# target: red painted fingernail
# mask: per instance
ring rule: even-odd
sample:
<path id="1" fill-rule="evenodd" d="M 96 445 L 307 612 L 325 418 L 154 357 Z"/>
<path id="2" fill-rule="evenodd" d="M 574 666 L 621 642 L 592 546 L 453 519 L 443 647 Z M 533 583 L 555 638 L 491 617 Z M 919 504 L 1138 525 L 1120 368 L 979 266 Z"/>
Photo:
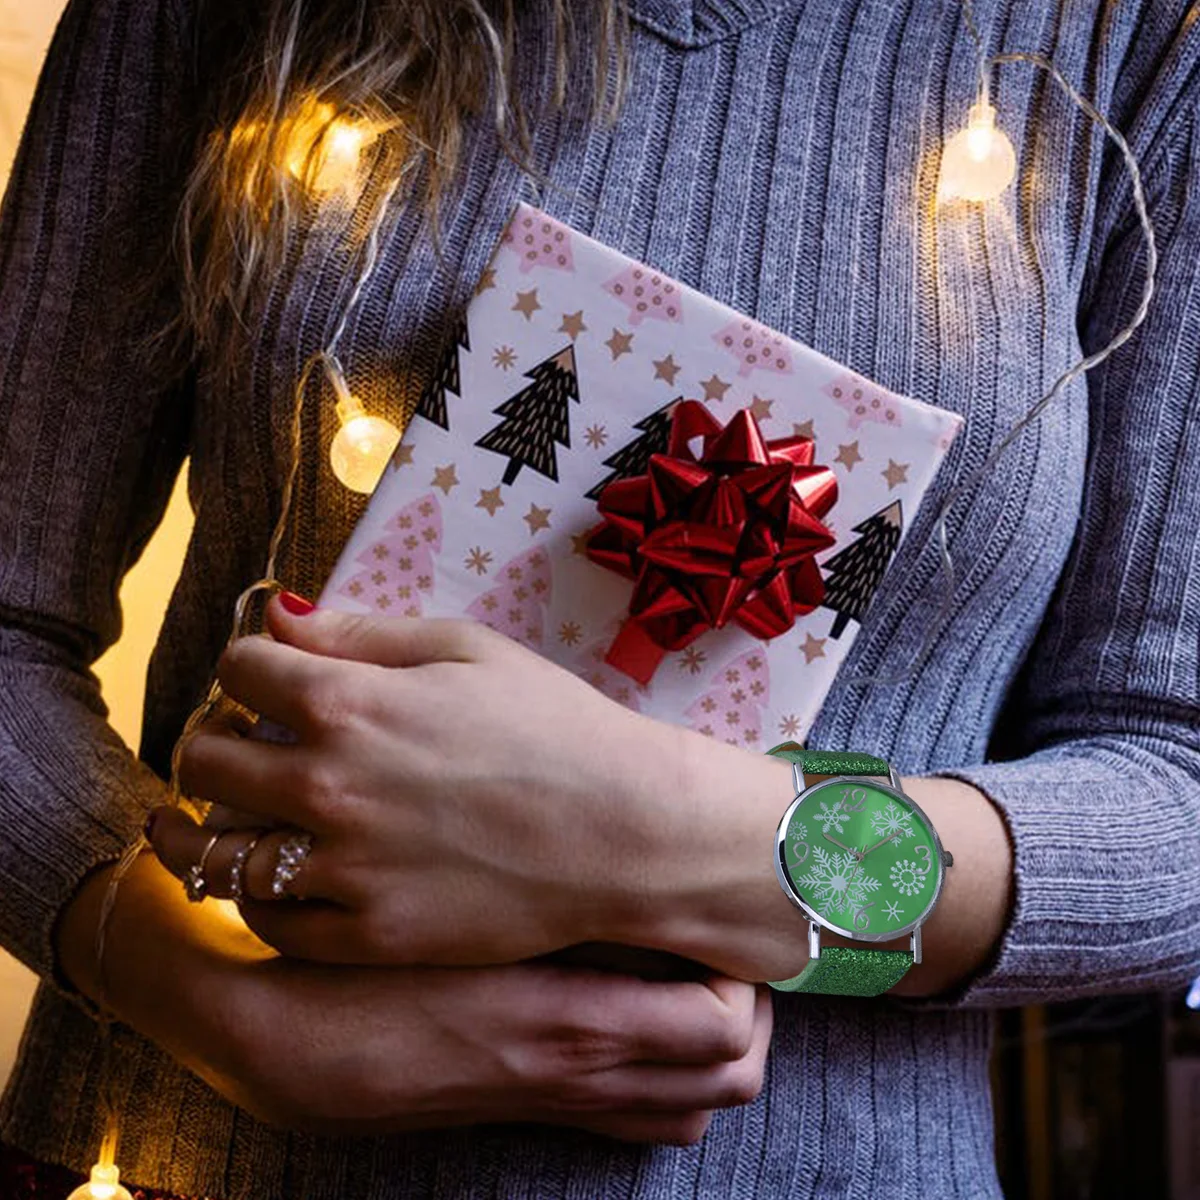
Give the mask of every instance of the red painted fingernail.
<path id="1" fill-rule="evenodd" d="M 282 605 L 291 615 L 304 616 L 314 611 L 316 606 L 305 598 L 290 591 L 283 591 L 280 596 Z"/>

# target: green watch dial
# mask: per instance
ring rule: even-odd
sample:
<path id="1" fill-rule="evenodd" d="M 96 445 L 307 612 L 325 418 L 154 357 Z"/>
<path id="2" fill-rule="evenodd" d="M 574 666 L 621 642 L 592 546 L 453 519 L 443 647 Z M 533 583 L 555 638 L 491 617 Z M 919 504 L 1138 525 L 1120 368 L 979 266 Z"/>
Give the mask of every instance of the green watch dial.
<path id="1" fill-rule="evenodd" d="M 860 940 L 888 941 L 916 927 L 933 907 L 941 888 L 944 871 L 940 841 L 925 815 L 909 798 L 888 786 L 864 780 L 840 778 L 823 781 L 802 792 L 781 821 L 776 847 L 787 891 L 822 924 L 847 937 Z"/>

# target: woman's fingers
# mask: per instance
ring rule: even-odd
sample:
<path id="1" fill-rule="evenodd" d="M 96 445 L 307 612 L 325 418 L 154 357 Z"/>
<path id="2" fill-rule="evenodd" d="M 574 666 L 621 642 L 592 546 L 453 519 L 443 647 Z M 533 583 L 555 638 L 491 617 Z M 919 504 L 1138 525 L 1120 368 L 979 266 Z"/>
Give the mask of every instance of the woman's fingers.
<path id="1" fill-rule="evenodd" d="M 240 866 L 243 897 L 249 901 L 269 901 L 280 908 L 301 912 L 300 908 L 280 901 L 273 893 L 276 866 L 282 846 L 296 831 L 292 829 L 251 829 L 221 830 L 199 825 L 180 810 L 168 807 L 156 810 L 149 840 L 163 866 L 180 880 L 185 879 L 193 867 L 203 864 L 204 894 L 221 899 L 235 898 L 234 873 L 240 851 L 245 853 Z M 311 852 L 287 889 L 291 895 L 326 899 L 318 860 L 315 871 Z"/>
<path id="2" fill-rule="evenodd" d="M 320 807 L 330 798 L 319 794 L 321 776 L 313 764 L 315 751 L 302 745 L 281 745 L 242 737 L 219 726 L 210 728 L 206 724 L 188 738 L 179 757 L 179 783 L 183 794 L 263 817 L 266 823 L 293 823 L 316 831 L 320 823 Z"/>

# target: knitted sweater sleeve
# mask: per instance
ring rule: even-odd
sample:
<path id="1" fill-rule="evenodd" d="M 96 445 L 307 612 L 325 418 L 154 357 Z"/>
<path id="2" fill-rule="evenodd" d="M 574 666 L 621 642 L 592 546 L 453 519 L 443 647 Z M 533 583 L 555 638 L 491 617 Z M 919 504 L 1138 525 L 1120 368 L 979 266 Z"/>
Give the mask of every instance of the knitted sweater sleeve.
<path id="1" fill-rule="evenodd" d="M 1190 19 L 1126 130 L 1141 164 L 1160 256 L 1157 289 L 1147 320 L 1132 340 L 1088 376 L 1089 457 L 1078 529 L 1064 572 L 992 740 L 1005 751 L 993 761 L 933 771 L 975 785 L 996 805 L 1007 824 L 1015 857 L 1013 901 L 1003 935 L 983 969 L 944 996 L 896 1002 L 921 1008 L 1003 1007 L 1114 994 L 1182 989 L 1200 972 L 1200 106 L 1195 85 L 1175 86 L 1197 73 L 1197 22 Z M 1103 347 L 1133 317 L 1145 283 L 1146 253 L 1120 157 L 1111 154 L 1096 205 L 1096 237 L 1085 269 L 1078 326 L 1085 353 Z"/>
<path id="2" fill-rule="evenodd" d="M 92 868 L 119 856 L 165 788 L 161 780 L 131 753 L 109 724 L 92 664 L 120 634 L 119 585 L 159 521 L 186 452 L 191 402 L 185 376 L 167 384 L 146 350 L 145 335 L 163 327 L 172 314 L 167 289 L 144 286 L 168 251 L 185 115 L 186 45 L 182 20 L 167 0 L 71 0 L 59 25 L 41 76 L 0 215 L 0 943 L 51 983 L 68 990 L 54 963 L 55 919 Z"/>

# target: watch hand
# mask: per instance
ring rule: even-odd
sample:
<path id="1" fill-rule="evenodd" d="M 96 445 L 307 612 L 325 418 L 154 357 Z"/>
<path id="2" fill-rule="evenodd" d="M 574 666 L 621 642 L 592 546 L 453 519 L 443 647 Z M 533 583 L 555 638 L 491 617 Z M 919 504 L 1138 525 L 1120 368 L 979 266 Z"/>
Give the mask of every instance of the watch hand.
<path id="1" fill-rule="evenodd" d="M 883 839 L 874 846 L 862 853 L 862 857 L 864 858 L 880 846 L 894 839 L 899 834 L 895 833 Z"/>
<path id="2" fill-rule="evenodd" d="M 823 836 L 834 844 L 846 851 L 852 854 L 861 861 L 862 854 L 856 849 L 846 846 L 842 843 L 829 835 L 827 831 L 823 831 Z"/>

